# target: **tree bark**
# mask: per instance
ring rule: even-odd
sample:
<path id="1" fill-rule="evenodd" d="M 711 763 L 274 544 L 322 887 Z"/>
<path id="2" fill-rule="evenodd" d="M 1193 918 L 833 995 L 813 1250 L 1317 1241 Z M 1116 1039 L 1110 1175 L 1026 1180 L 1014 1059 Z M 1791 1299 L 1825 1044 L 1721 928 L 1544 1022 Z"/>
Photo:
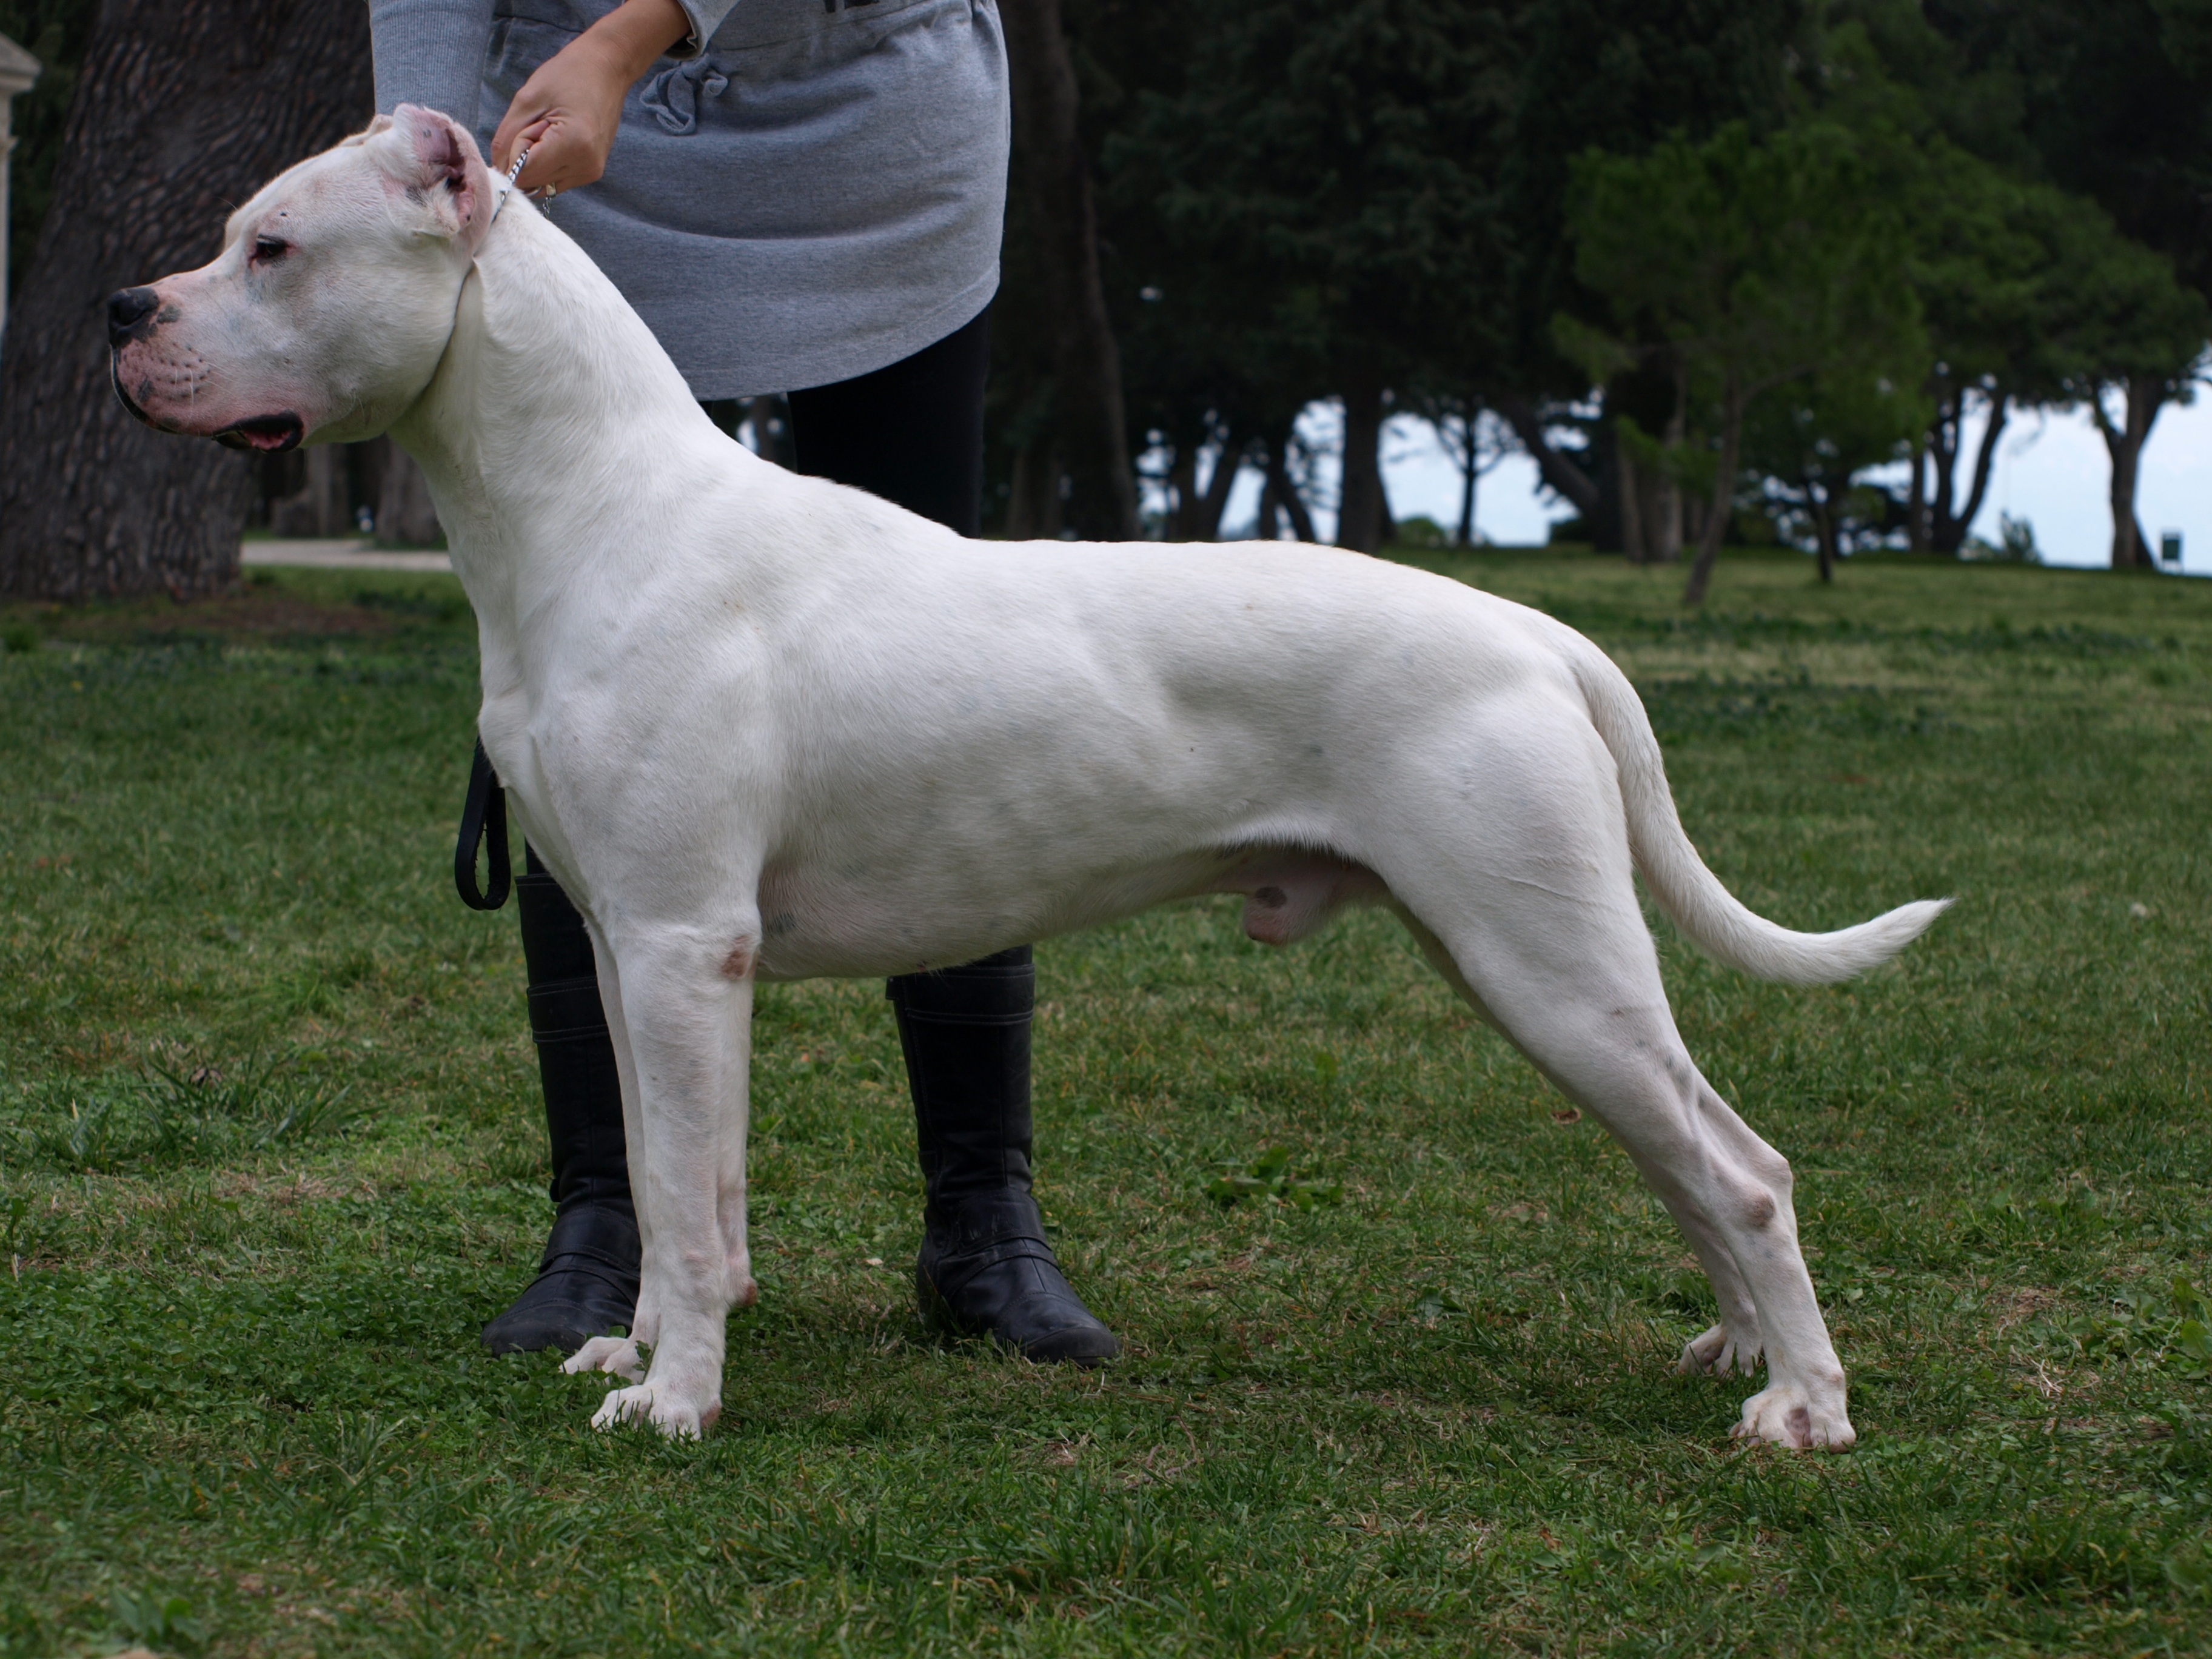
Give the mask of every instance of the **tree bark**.
<path id="1" fill-rule="evenodd" d="M 1049 431 L 1040 431 L 1015 454 L 1006 524 L 1006 538 L 1017 541 L 1059 539 L 1063 526 L 1062 469 Z"/>
<path id="2" fill-rule="evenodd" d="M 103 297 L 113 290 L 204 264 L 218 250 L 225 216 L 282 167 L 328 146 L 368 118 L 373 106 L 367 9 L 346 0 L 106 0 L 70 111 L 53 197 L 22 288 L 11 305 L 0 372 L 0 596 L 67 600 L 165 591 L 181 598 L 216 591 L 236 579 L 240 534 L 254 488 L 252 457 L 140 427 L 109 390 Z"/>
<path id="3" fill-rule="evenodd" d="M 1640 565 L 1648 562 L 1648 550 L 1644 538 L 1641 506 L 1642 479 L 1624 431 L 1626 418 L 1616 416 L 1614 445 L 1620 500 L 1620 530 L 1624 554 L 1630 563 Z"/>
<path id="4" fill-rule="evenodd" d="M 2099 395 L 2089 398 L 2089 405 L 2111 460 L 2109 494 L 2113 528 L 2110 565 L 2115 571 L 2157 568 L 2138 522 L 2136 500 L 2141 453 L 2167 394 L 2166 382 L 2160 376 L 2132 375 L 2122 386 L 2126 398 L 2122 426 L 2113 426 Z"/>
<path id="5" fill-rule="evenodd" d="M 1165 480 L 1170 501 L 1167 524 L 1168 540 L 1179 543 L 1194 539 L 1188 527 L 1194 517 L 1197 493 L 1195 482 L 1197 454 L 1194 448 L 1186 445 L 1178 447 Z"/>
<path id="6" fill-rule="evenodd" d="M 1956 392 L 1938 398 L 1936 421 L 1929 435 L 1929 451 L 1934 464 L 1934 477 L 1929 506 L 1929 542 L 1936 551 L 1954 556 L 1963 543 L 1963 528 L 1953 534 L 1952 511 L 1955 466 L 1960 431 L 1963 418 L 1963 392 Z"/>
<path id="7" fill-rule="evenodd" d="M 2007 423 L 2009 411 L 2008 394 L 2000 389 L 1988 395 L 1990 408 L 1983 437 L 1978 447 L 1967 505 L 1956 520 L 1957 535 L 1954 545 L 1946 550 L 1956 555 L 1985 500 L 1999 438 Z"/>
<path id="8" fill-rule="evenodd" d="M 1573 459 L 1553 446 L 1545 434 L 1542 418 L 1532 400 L 1518 394 L 1506 393 L 1490 397 L 1490 404 L 1506 420 L 1523 447 L 1538 465 L 1544 483 L 1569 501 L 1587 519 L 1597 511 L 1600 494 L 1594 481 Z"/>
<path id="9" fill-rule="evenodd" d="M 1243 465 L 1243 445 L 1231 428 L 1224 428 L 1219 435 L 1217 454 L 1206 487 L 1198 501 L 1195 517 L 1187 526 L 1189 540 L 1214 540 L 1219 538 L 1221 522 L 1234 482 Z"/>
<path id="10" fill-rule="evenodd" d="M 442 532 L 424 474 L 412 458 L 393 443 L 384 459 L 374 520 L 376 535 L 380 541 L 410 546 L 428 546 L 441 540 Z"/>
<path id="11" fill-rule="evenodd" d="M 1389 515 L 1380 465 L 1380 447 L 1384 413 L 1384 390 L 1380 375 L 1370 362 L 1357 361 L 1341 375 L 1344 430 L 1336 544 L 1371 555 L 1382 548 L 1389 526 Z"/>
<path id="12" fill-rule="evenodd" d="M 1459 519 L 1453 545 L 1464 548 L 1473 545 L 1476 513 L 1476 500 L 1480 470 L 1475 419 L 1479 417 L 1479 410 L 1475 417 L 1471 417 L 1468 425 L 1463 459 L 1462 495 Z"/>
<path id="13" fill-rule="evenodd" d="M 1990 406 L 1988 418 L 1974 459 L 1967 502 L 1962 513 L 1954 507 L 1958 470 L 1967 396 L 1962 389 L 1948 403 L 1940 404 L 1938 419 L 1926 445 L 1936 460 L 1936 477 L 1924 544 L 1946 556 L 1955 556 L 1962 547 L 1986 496 L 1998 441 L 2009 417 L 2008 394 L 2001 390 L 1984 394 Z"/>
<path id="14" fill-rule="evenodd" d="M 350 520 L 345 451 L 338 446 L 321 445 L 308 449 L 300 454 L 304 483 L 297 492 L 271 503 L 270 520 L 270 532 L 280 537 L 332 538 L 349 532 L 355 527 Z"/>
<path id="15" fill-rule="evenodd" d="M 1100 272 L 1091 180 L 1078 130 L 1079 93 L 1062 25 L 1060 0 L 1005 0 L 1000 9 L 1011 66 L 1013 130 L 1012 185 L 1024 195 L 1044 314 L 1058 319 L 1053 350 L 1054 447 L 1073 484 L 1069 505 L 1077 529 L 1089 539 L 1127 540 L 1139 536 L 1135 482 L 1128 450 L 1119 354 L 1108 313 Z"/>
<path id="16" fill-rule="evenodd" d="M 1277 486 L 1282 506 L 1289 519 L 1293 535 L 1300 541 L 1310 544 L 1318 542 L 1318 535 L 1308 506 L 1295 483 L 1288 475 L 1286 466 L 1278 460 Z"/>
<path id="17" fill-rule="evenodd" d="M 1680 561 L 1684 538 L 1685 505 L 1680 482 L 1674 471 L 1664 466 L 1650 470 L 1638 468 L 1650 481 L 1643 507 L 1648 556 L 1652 562 L 1671 564 Z M 1678 454 L 1686 439 L 1686 372 L 1677 369 L 1677 395 L 1662 433 L 1662 453 Z"/>
<path id="18" fill-rule="evenodd" d="M 1908 550 L 1915 553 L 1925 553 L 1929 546 L 1926 479 L 1929 445 L 1923 434 L 1914 446 L 1906 506 Z"/>
<path id="19" fill-rule="evenodd" d="M 1685 589 L 1683 604 L 1694 608 L 1703 604 L 1733 502 L 1745 410 L 1750 398 L 1732 379 L 1724 386 L 1723 403 L 1723 415 L 1722 451 L 1712 490 L 1699 528 L 1698 550 Z"/>
<path id="20" fill-rule="evenodd" d="M 1808 483 L 1808 495 L 1813 505 L 1816 528 L 1819 580 L 1824 584 L 1832 584 L 1838 556 L 1838 541 L 1832 503 L 1825 489 L 1817 483 Z"/>

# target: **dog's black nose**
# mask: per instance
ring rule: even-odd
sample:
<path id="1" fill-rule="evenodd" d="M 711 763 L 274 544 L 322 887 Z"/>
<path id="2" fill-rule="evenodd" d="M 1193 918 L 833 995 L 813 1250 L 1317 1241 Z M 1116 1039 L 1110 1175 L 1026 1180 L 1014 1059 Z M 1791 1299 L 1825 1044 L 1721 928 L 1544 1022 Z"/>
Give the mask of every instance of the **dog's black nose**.
<path id="1" fill-rule="evenodd" d="M 122 289 L 111 295 L 107 301 L 108 327 L 111 347 L 120 347 L 140 331 L 142 325 L 157 310 L 160 303 L 156 292 L 150 286 Z"/>

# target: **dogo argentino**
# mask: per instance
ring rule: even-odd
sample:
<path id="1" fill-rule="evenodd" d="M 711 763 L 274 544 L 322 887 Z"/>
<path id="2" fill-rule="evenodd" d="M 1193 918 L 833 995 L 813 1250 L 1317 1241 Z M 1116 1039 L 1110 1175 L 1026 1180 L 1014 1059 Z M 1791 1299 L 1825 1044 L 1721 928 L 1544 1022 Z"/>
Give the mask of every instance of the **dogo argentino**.
<path id="1" fill-rule="evenodd" d="M 1769 1370 L 1735 1432 L 1799 1448 L 1851 1444 L 1844 1379 L 1798 1249 L 1789 1167 L 1708 1085 L 1676 1032 L 1632 873 L 1678 927 L 1717 960 L 1770 981 L 1834 982 L 1884 963 L 1930 924 L 1943 904 L 1920 901 L 1832 933 L 1796 933 L 1753 915 L 1706 869 L 1678 822 L 1653 732 L 1633 688 L 1602 652 L 1555 620 L 1443 578 L 1340 550 L 1275 544 L 1180 547 L 973 542 L 875 498 L 772 465 L 716 429 L 643 323 L 574 242 L 491 179 L 469 133 L 438 113 L 406 107 L 283 174 L 232 216 L 216 260 L 111 301 L 115 387 L 155 428 L 263 450 L 390 434 L 422 464 L 481 631 L 483 739 L 528 837 L 588 921 L 618 1057 L 644 1266 L 633 1339 L 598 1338 L 568 1364 L 626 1377 L 592 1418 L 696 1436 L 720 1414 L 727 1312 L 753 1301 L 744 1201 L 750 1014 L 757 982 L 923 971 L 1202 893 L 1242 893 L 1250 936 L 1288 945 L 1348 904 L 1387 905 L 1451 986 L 1617 1138 L 1691 1241 L 1717 1292 L 1722 1321 L 1686 1344 L 1685 1370 Z"/>

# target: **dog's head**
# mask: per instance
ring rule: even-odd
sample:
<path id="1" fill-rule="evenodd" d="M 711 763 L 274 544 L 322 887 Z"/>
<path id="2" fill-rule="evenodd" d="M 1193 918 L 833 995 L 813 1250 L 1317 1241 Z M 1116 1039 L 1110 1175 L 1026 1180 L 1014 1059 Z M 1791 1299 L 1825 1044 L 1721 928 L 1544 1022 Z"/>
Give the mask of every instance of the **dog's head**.
<path id="1" fill-rule="evenodd" d="M 222 252 L 206 266 L 111 295 L 108 308 L 113 386 L 132 413 L 161 431 L 213 438 L 233 447 L 279 452 L 306 441 L 352 441 L 378 434 L 418 398 L 437 368 L 453 325 L 459 295 L 497 204 L 493 183 L 471 134 L 441 112 L 404 105 L 359 134 L 283 173 L 229 217 Z"/>

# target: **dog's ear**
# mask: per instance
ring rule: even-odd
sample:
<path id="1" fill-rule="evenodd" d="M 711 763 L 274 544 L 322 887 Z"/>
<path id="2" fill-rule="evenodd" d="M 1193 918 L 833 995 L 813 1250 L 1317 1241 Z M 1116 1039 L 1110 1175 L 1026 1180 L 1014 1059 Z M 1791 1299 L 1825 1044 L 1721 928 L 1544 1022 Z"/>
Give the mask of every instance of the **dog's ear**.
<path id="1" fill-rule="evenodd" d="M 393 118 L 388 114 L 380 113 L 374 116 L 368 126 L 361 131 L 349 135 L 340 141 L 337 148 L 343 149 L 359 147 L 368 143 L 392 128 L 394 124 Z"/>
<path id="2" fill-rule="evenodd" d="M 406 199 L 428 210 L 435 233 L 451 238 L 472 256 L 488 228 L 495 201 L 489 175 L 471 134 L 441 112 L 404 103 L 394 112 L 388 126 L 380 131 L 373 125 L 366 138 Z"/>

